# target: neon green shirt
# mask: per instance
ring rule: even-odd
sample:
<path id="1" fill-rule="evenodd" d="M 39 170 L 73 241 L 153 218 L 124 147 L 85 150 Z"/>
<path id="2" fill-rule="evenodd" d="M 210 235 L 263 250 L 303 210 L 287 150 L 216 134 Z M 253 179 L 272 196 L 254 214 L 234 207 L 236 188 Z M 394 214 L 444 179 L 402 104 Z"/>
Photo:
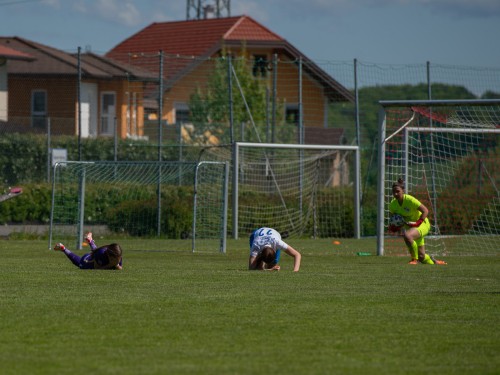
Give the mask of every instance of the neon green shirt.
<path id="1" fill-rule="evenodd" d="M 417 199 L 410 195 L 404 194 L 403 201 L 402 205 L 400 205 L 396 198 L 392 199 L 389 205 L 389 210 L 391 214 L 398 214 L 402 216 L 406 222 L 412 222 L 416 221 L 421 217 L 421 213 L 418 209 L 422 203 Z"/>

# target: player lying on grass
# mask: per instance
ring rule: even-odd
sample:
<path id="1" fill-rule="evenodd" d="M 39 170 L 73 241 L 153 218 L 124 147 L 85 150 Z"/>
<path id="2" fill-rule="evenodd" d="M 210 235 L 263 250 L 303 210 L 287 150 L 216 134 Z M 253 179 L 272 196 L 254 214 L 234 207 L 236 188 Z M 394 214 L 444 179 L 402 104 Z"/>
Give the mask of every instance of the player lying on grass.
<path id="1" fill-rule="evenodd" d="M 418 264 L 418 262 L 425 264 L 447 264 L 443 261 L 434 259 L 425 252 L 425 243 L 424 238 L 428 233 L 430 229 L 430 223 L 428 217 L 429 212 L 426 206 L 413 196 L 406 194 L 403 180 L 400 178 L 397 182 L 392 185 L 393 198 L 389 205 L 389 210 L 391 215 L 398 214 L 402 216 L 404 220 L 404 227 L 389 226 L 389 230 L 393 232 L 399 232 L 402 228 L 402 234 L 405 243 L 410 253 L 411 257 L 409 264 Z"/>
<path id="2" fill-rule="evenodd" d="M 280 267 L 278 264 L 280 256 L 280 250 L 283 250 L 287 254 L 294 258 L 294 272 L 299 272 L 301 261 L 301 254 L 291 246 L 283 241 L 279 232 L 274 229 L 265 227 L 255 230 L 250 236 L 250 245 L 249 270 L 272 270 L 279 271 Z"/>
<path id="3" fill-rule="evenodd" d="M 81 257 L 73 253 L 61 243 L 55 245 L 54 250 L 61 251 L 68 257 L 73 264 L 81 269 L 111 269 L 122 270 L 122 250 L 120 246 L 115 243 L 97 248 L 95 243 L 92 237 L 92 233 L 89 232 L 84 238 L 91 248 L 91 252 L 85 254 Z"/>

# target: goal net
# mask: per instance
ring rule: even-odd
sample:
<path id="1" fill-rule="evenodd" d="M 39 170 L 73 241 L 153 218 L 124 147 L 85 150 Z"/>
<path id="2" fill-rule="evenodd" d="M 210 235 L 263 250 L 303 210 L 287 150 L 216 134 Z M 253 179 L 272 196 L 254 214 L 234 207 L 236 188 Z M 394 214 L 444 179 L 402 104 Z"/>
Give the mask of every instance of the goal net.
<path id="1" fill-rule="evenodd" d="M 232 232 L 234 238 L 245 237 L 258 227 L 267 226 L 275 228 L 283 234 L 295 237 L 342 237 L 359 237 L 359 201 L 356 188 L 357 184 L 356 161 L 359 156 L 357 146 L 334 146 L 252 143 L 238 143 L 233 144 L 232 149 L 219 147 L 206 150 L 204 154 L 206 158 L 221 160 L 232 160 Z"/>
<path id="2" fill-rule="evenodd" d="M 432 229 L 425 239 L 426 252 L 433 255 L 499 255 L 500 243 L 500 100 L 479 100 L 449 101 L 405 101 L 401 102 L 385 101 L 380 102 L 385 112 L 379 131 L 380 146 L 379 163 L 379 201 L 378 254 L 408 255 L 403 239 L 387 231 L 389 216 L 388 205 L 392 197 L 392 184 L 402 177 L 405 183 L 406 193 L 414 196 L 428 208 Z"/>
<path id="3" fill-rule="evenodd" d="M 92 231 L 98 244 L 126 241 L 127 249 L 146 250 L 167 250 L 216 251 L 225 252 L 225 239 L 227 216 L 227 181 L 228 167 L 226 163 L 214 162 L 210 163 L 178 162 L 65 162 L 54 165 L 52 199 L 49 238 L 49 249 L 53 246 L 53 242 L 67 242 L 70 248 L 79 249 L 86 245 L 81 242 L 85 232 Z"/>

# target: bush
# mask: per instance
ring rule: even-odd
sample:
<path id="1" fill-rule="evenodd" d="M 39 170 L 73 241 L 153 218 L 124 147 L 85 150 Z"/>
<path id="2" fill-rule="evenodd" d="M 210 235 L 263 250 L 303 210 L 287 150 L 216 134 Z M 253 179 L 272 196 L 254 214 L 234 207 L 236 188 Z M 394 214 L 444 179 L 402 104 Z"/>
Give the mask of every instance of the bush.
<path id="1" fill-rule="evenodd" d="M 130 196 L 136 197 L 133 201 L 125 197 L 114 185 L 97 188 L 88 187 L 86 192 L 85 211 L 86 217 L 84 222 L 88 225 L 107 225 L 112 230 L 118 233 L 124 232 L 136 236 L 148 236 L 157 234 L 157 205 L 155 189 L 137 188 L 136 192 L 130 191 Z M 48 184 L 34 184 L 32 185 L 23 185 L 23 194 L 0 204 L 0 224 L 49 224 L 50 216 L 52 193 L 52 186 Z M 193 212 L 193 191 L 191 187 L 173 186 L 167 186 L 162 189 L 161 206 L 161 235 L 170 238 L 178 238 L 191 231 Z M 65 211 L 74 215 L 72 220 L 76 222 L 78 207 L 76 187 L 65 189 L 64 195 L 57 198 L 64 202 Z M 129 224 L 124 228 L 124 222 Z"/>
<path id="2" fill-rule="evenodd" d="M 47 184 L 32 184 L 30 185 L 22 185 L 23 193 L 17 197 L 3 202 L 0 205 L 0 224 L 48 224 L 50 219 L 51 195 L 51 186 Z"/>

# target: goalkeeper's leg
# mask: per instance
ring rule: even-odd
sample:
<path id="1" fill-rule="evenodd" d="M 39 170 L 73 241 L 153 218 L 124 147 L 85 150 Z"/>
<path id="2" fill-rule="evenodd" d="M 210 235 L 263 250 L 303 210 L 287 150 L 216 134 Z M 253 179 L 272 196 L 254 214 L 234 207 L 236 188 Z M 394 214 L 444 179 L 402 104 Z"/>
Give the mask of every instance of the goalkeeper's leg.
<path id="1" fill-rule="evenodd" d="M 434 262 L 429 255 L 425 253 L 425 248 L 424 246 L 420 246 L 419 248 L 418 246 L 419 252 L 419 260 L 422 264 L 426 264 L 433 265 L 434 263 Z"/>
<path id="2" fill-rule="evenodd" d="M 419 236 L 415 239 L 415 243 L 418 249 L 418 256 L 419 260 L 422 264 L 426 264 L 433 265 L 434 263 L 433 259 L 425 252 L 425 242 L 424 238 L 428 233 L 430 229 L 430 223 L 426 220 L 416 229 Z"/>
<path id="3" fill-rule="evenodd" d="M 415 241 L 411 235 L 411 231 L 407 230 L 409 231 L 405 231 L 404 236 L 404 240 L 412 259 L 411 259 L 410 263 L 415 264 L 419 257 L 418 248 L 418 247 Z"/>

